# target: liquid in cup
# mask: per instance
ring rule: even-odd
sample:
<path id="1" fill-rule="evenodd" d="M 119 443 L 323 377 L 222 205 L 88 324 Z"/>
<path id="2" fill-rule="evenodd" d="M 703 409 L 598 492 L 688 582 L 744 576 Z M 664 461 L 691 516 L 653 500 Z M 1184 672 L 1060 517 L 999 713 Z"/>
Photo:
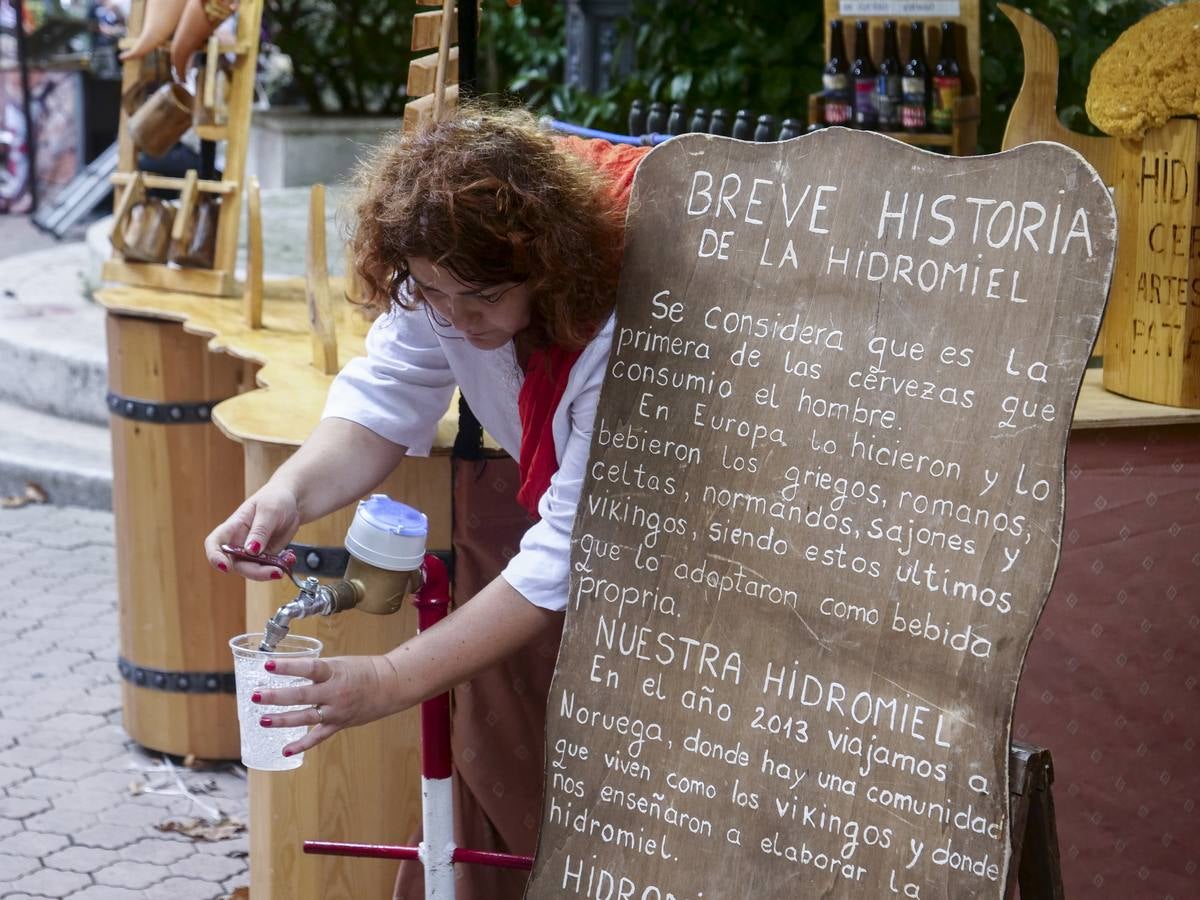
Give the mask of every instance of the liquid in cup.
<path id="1" fill-rule="evenodd" d="M 234 658 L 234 670 L 241 745 L 241 761 L 247 768 L 268 771 L 290 770 L 299 767 L 303 761 L 303 752 L 287 757 L 282 756 L 282 748 L 307 733 L 307 726 L 288 728 L 264 728 L 259 722 L 262 717 L 307 708 L 303 706 L 277 706 L 250 702 L 251 695 L 258 691 L 312 684 L 308 678 L 276 674 L 263 669 L 268 659 L 317 658 L 323 645 L 315 638 L 289 634 L 280 641 L 275 651 L 267 652 L 258 650 L 265 634 L 260 632 L 240 635 L 229 641 Z"/>

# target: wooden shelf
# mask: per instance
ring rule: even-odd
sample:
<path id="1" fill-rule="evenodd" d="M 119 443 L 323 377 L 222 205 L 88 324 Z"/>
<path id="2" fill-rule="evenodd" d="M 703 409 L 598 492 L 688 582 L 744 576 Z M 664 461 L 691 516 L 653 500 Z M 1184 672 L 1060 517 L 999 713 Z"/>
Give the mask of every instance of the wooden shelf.
<path id="1" fill-rule="evenodd" d="M 952 155 L 970 155 L 975 149 L 979 117 L 979 96 L 971 95 L 958 98 L 955 107 L 953 130 L 949 133 L 933 132 L 875 131 L 913 146 L 946 148 Z M 822 121 L 823 116 L 823 97 L 821 93 L 809 94 L 808 117 L 810 123 Z"/>
<path id="2" fill-rule="evenodd" d="M 236 40 L 225 43 L 210 37 L 208 79 L 216 79 L 216 53 L 236 55 L 227 72 L 227 123 L 202 125 L 196 131 L 204 140 L 220 140 L 226 145 L 223 178 L 194 181 L 195 190 L 219 197 L 212 269 L 183 268 L 172 265 L 126 261 L 117 250 L 103 268 L 103 279 L 159 290 L 178 291 L 229 296 L 239 289 L 235 274 L 240 211 L 263 0 L 243 0 L 238 5 Z M 190 199 L 195 195 L 184 179 L 138 171 L 138 151 L 129 132 L 129 112 L 123 109 L 120 116 L 117 172 L 110 178 L 114 186 L 114 209 L 123 210 L 123 198 L 137 177 L 143 187 L 184 192 Z M 122 94 L 139 89 L 148 73 L 143 72 L 144 59 L 128 59 L 123 65 Z M 120 42 L 122 49 L 133 45 L 143 26 L 146 0 L 133 0 L 129 17 L 130 36 Z"/>

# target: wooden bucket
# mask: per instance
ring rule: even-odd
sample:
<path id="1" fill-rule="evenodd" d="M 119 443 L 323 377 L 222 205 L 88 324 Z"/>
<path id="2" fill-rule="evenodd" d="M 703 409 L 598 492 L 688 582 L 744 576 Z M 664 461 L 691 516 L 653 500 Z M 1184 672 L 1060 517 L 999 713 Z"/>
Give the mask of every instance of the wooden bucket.
<path id="1" fill-rule="evenodd" d="M 107 318 L 111 427 L 114 472 L 113 493 L 117 557 L 123 721 L 129 736 L 147 748 L 176 755 L 218 759 L 239 757 L 239 737 L 228 639 L 244 630 L 244 581 L 212 571 L 201 548 L 205 534 L 242 502 L 242 449 L 219 432 L 209 419 L 212 404 L 237 393 L 250 381 L 247 363 L 207 351 L 205 338 L 187 334 L 178 322 L 110 313 Z"/>
<path id="2" fill-rule="evenodd" d="M 1120 238 L 1105 328 L 1103 384 L 1106 389 L 1137 399 L 1172 406 L 1200 408 L 1200 147 L 1200 120 L 1177 118 L 1147 133 L 1143 141 L 1121 140 L 1115 198 Z"/>
<path id="3" fill-rule="evenodd" d="M 283 773 L 249 771 L 251 897 L 320 900 L 331 897 L 390 898 L 399 863 L 393 861 L 303 854 L 302 841 L 313 840 L 400 844 L 409 842 L 421 820 L 419 716 L 416 708 L 368 725 L 344 731 L 306 753 L 302 767 Z M 324 643 L 322 656 L 382 654 L 416 634 L 416 610 L 408 606 L 396 615 L 378 616 L 355 612 L 295 621 L 291 632 L 316 637 Z M 407 458 L 379 489 L 427 514 L 431 530 L 426 547 L 434 551 L 450 549 L 451 461 L 447 454 L 428 458 Z M 279 606 L 296 597 L 296 587 L 287 581 L 247 583 L 245 631 L 259 631 Z M 245 440 L 246 494 L 258 489 L 295 450 L 292 446 Z M 301 528 L 294 540 L 300 544 L 341 548 L 355 508 L 353 504 Z"/>

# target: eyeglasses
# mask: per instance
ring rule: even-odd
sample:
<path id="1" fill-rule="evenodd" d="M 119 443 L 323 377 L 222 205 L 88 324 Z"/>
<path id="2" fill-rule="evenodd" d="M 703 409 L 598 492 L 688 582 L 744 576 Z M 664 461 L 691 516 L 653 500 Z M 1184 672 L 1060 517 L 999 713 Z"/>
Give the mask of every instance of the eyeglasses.
<path id="1" fill-rule="evenodd" d="M 511 290 L 524 282 L 518 281 L 484 288 L 479 291 L 449 295 L 435 288 L 420 284 L 410 274 L 405 282 L 405 288 L 411 297 L 425 306 L 430 319 L 436 325 L 443 328 L 452 328 L 453 324 L 448 317 L 452 303 L 459 303 L 462 310 L 462 303 L 480 303 L 487 307 L 493 307 L 502 302 Z"/>

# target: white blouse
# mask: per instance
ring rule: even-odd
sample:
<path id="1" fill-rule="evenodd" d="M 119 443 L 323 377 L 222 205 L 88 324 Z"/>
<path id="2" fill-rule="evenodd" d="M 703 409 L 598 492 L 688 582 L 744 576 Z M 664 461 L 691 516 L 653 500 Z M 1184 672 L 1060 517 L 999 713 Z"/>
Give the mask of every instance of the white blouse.
<path id="1" fill-rule="evenodd" d="M 395 309 L 376 320 L 366 339 L 367 356 L 352 359 L 333 381 L 322 416 L 351 420 L 406 448 L 409 455 L 428 456 L 439 423 L 458 385 L 484 429 L 515 459 L 519 458 L 521 431 L 517 397 L 524 378 L 511 343 L 492 351 L 474 349 L 454 328 L 435 326 L 423 308 L 410 311 Z M 501 574 L 510 585 L 536 606 L 554 610 L 566 609 L 571 533 L 586 468 L 595 416 L 612 340 L 614 324 L 612 317 L 585 349 L 573 367 L 552 424 L 559 468 L 539 503 L 540 520 L 523 535 L 519 550 Z"/>

